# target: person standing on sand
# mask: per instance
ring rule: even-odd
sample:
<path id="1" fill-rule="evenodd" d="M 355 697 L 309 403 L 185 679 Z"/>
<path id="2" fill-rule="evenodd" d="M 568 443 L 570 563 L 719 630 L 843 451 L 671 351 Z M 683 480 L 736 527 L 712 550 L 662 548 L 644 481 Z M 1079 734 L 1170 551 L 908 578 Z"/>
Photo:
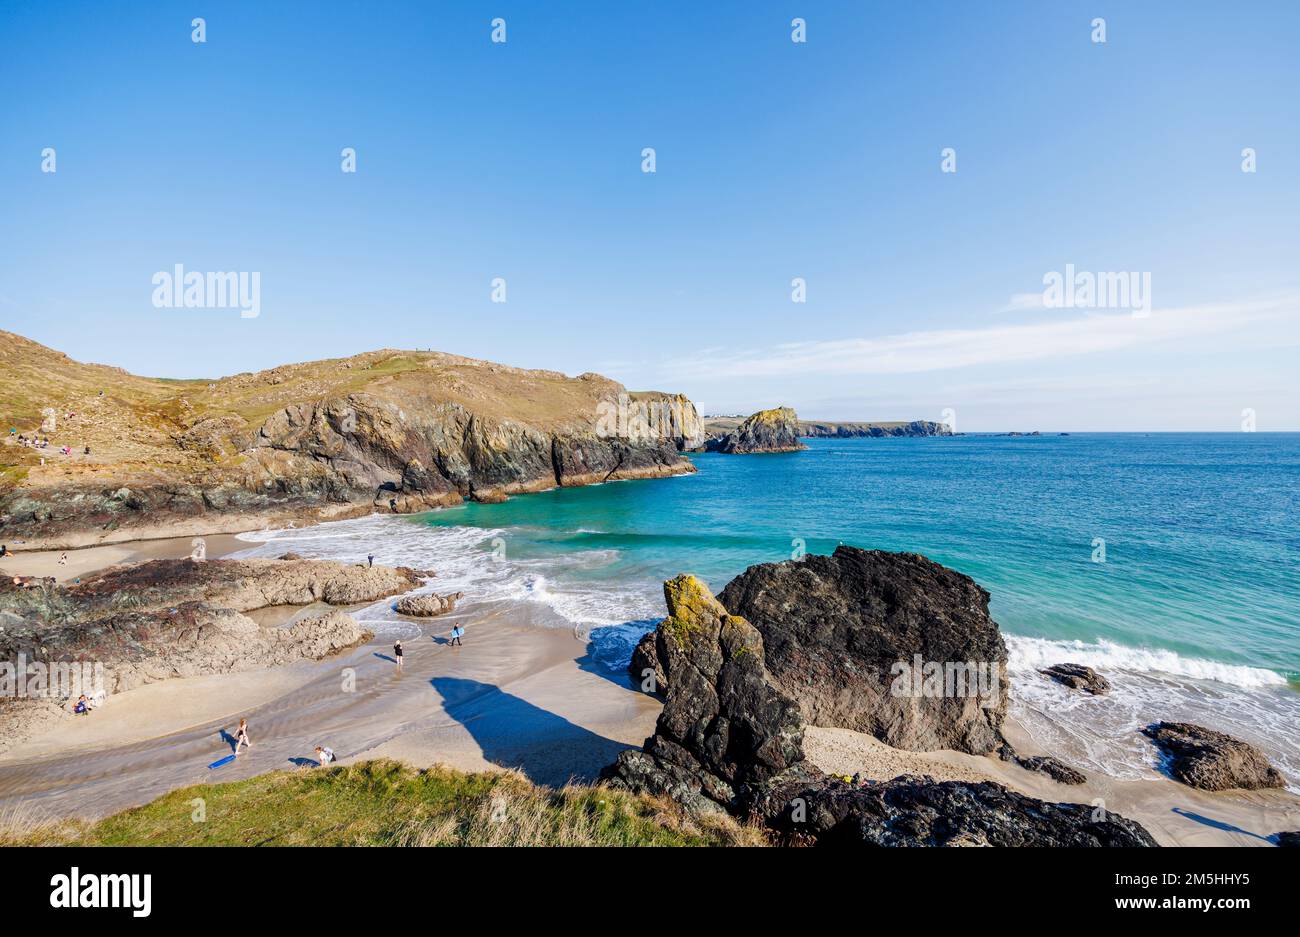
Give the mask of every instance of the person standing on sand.
<path id="1" fill-rule="evenodd" d="M 403 657 L 404 653 L 401 641 L 397 639 L 393 647 L 397 668 L 401 670 L 403 663 Z"/>
<path id="2" fill-rule="evenodd" d="M 373 567 L 374 558 L 374 554 L 368 554 L 367 558 L 369 567 Z"/>
<path id="3" fill-rule="evenodd" d="M 236 744 L 234 754 L 238 755 L 242 746 L 246 745 L 251 749 L 251 741 L 249 737 L 246 719 L 242 718 L 241 719 L 235 735 Z"/>

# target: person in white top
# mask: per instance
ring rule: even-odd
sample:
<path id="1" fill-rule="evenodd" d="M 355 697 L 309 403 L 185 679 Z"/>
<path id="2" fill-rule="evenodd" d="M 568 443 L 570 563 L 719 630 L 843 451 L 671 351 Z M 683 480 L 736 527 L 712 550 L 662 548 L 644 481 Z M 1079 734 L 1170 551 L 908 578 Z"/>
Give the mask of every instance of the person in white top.
<path id="1" fill-rule="evenodd" d="M 320 766 L 324 766 L 336 760 L 336 756 L 332 749 L 327 747 L 317 746 L 315 752 Z"/>

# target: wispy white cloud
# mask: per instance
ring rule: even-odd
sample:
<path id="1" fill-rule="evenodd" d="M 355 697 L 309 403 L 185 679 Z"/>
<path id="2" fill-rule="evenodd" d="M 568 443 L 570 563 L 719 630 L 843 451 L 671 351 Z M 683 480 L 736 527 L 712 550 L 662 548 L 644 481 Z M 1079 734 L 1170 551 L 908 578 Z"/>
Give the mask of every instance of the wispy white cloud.
<path id="1" fill-rule="evenodd" d="M 1137 317 L 1127 310 L 1081 314 L 1075 309 L 1058 310 L 1060 318 L 978 328 L 924 330 L 873 338 L 856 338 L 781 344 L 774 347 L 693 355 L 665 362 L 665 372 L 677 378 L 701 377 L 716 378 L 820 374 L 903 374 L 1039 360 L 1158 345 L 1186 339 L 1234 332 L 1289 316 L 1294 323 L 1300 310 L 1300 297 L 1290 296 L 1280 299 L 1153 310 L 1148 317 Z"/>
<path id="2" fill-rule="evenodd" d="M 1048 308 L 1045 301 L 1044 292 L 1037 292 L 1012 294 L 1007 304 L 998 311 L 1002 313 L 1035 310 L 1043 310 Z"/>

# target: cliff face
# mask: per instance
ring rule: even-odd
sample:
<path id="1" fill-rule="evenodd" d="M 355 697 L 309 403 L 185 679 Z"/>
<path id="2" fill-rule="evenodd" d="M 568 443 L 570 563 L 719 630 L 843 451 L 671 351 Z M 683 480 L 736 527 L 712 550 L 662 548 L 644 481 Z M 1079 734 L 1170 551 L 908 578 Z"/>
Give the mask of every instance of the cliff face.
<path id="1" fill-rule="evenodd" d="M 294 517 L 343 517 L 378 509 L 411 512 L 471 499 L 490 501 L 545 488 L 693 472 L 683 452 L 701 447 L 706 435 L 694 405 L 682 395 L 628 392 L 622 385 L 592 373 L 573 378 L 555 372 L 519 369 L 435 352 L 378 351 L 343 359 L 284 366 L 214 381 L 167 382 L 135 377 L 114 369 L 81 364 L 10 333 L 0 333 L 0 355 L 16 385 L 0 397 L 5 422 L 26 437 L 49 438 L 49 448 L 33 449 L 7 437 L 0 453 L 0 524 L 8 537 L 46 545 L 128 537 L 146 527 L 168 525 L 177 532 L 239 529 L 255 514 L 267 523 Z"/>
<path id="2" fill-rule="evenodd" d="M 803 437 L 836 437 L 840 438 L 863 437 L 891 437 L 946 436 L 953 435 L 947 424 L 930 421 L 888 422 L 879 423 L 867 422 L 837 422 L 801 421 L 799 425 L 799 435 Z"/>
<path id="3" fill-rule="evenodd" d="M 786 406 L 757 412 L 743 421 L 733 430 L 721 436 L 709 440 L 706 444 L 707 450 L 733 454 L 793 452 L 808 448 L 799 441 L 799 422 L 794 410 Z"/>

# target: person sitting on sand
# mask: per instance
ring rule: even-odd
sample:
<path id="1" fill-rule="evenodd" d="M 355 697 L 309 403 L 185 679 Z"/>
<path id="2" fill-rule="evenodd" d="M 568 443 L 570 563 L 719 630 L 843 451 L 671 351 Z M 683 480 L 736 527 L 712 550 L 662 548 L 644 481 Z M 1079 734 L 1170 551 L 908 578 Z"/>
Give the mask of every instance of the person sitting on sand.
<path id="1" fill-rule="evenodd" d="M 0 543 L 0 557 L 5 557 L 9 555 L 8 546 Z"/>
<path id="2" fill-rule="evenodd" d="M 396 664 L 399 669 L 402 667 L 404 653 L 401 641 L 396 640 L 393 649 L 396 660 Z"/>
<path id="3" fill-rule="evenodd" d="M 459 625 L 454 625 L 451 631 L 449 645 L 463 646 L 461 639 L 464 633 L 464 629 Z"/>
<path id="4" fill-rule="evenodd" d="M 82 694 L 75 705 L 74 709 L 74 713 L 80 715 L 88 714 L 90 710 L 89 702 L 86 696 Z"/>
<path id="5" fill-rule="evenodd" d="M 317 760 L 322 767 L 332 762 L 336 761 L 336 756 L 332 749 L 318 745 L 315 749 L 315 753 Z"/>
<path id="6" fill-rule="evenodd" d="M 238 755 L 242 746 L 246 745 L 251 749 L 252 746 L 249 737 L 246 719 L 242 718 L 241 719 L 235 735 L 236 744 L 234 754 Z"/>

